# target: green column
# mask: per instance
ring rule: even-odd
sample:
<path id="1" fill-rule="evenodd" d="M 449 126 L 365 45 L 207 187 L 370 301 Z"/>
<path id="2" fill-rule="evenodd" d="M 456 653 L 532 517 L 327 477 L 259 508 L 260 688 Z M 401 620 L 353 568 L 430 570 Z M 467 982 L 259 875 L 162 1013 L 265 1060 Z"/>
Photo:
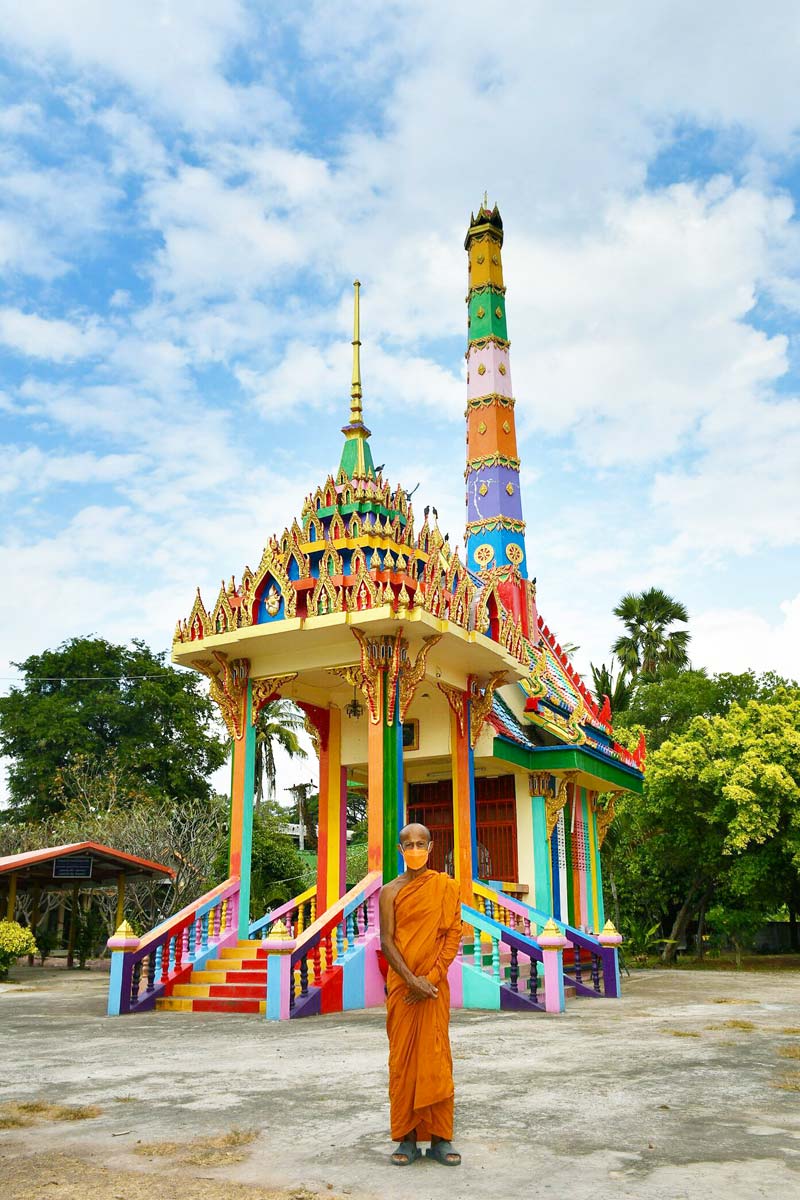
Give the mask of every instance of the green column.
<path id="1" fill-rule="evenodd" d="M 387 718 L 389 699 L 389 689 L 384 687 L 382 719 L 383 723 L 383 878 L 384 884 L 397 877 L 401 870 L 398 846 L 400 830 L 404 823 L 404 791 L 403 768 L 402 727 L 399 715 L 399 680 L 395 684 L 395 702 L 393 723 L 389 724 Z"/>
<path id="2" fill-rule="evenodd" d="M 531 796 L 533 824 L 534 886 L 534 907 L 547 913 L 551 912 L 552 896 L 550 845 L 546 829 L 546 801 L 544 796 Z"/>
<path id="3" fill-rule="evenodd" d="M 253 819 L 255 781 L 256 729 L 252 722 L 252 681 L 248 679 L 245 724 L 245 751 L 244 788 L 242 818 L 242 842 L 240 876 L 240 897 L 238 937 L 246 940 L 249 932 L 252 859 Z"/>

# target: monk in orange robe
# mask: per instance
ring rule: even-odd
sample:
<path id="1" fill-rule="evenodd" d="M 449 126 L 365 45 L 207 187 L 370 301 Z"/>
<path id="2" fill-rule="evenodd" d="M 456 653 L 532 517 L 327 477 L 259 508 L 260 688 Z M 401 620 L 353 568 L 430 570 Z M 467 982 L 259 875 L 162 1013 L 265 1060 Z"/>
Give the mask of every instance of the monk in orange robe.
<path id="1" fill-rule="evenodd" d="M 406 864 L 405 872 L 382 889 L 380 900 L 381 947 L 389 966 L 387 985 L 387 1030 L 389 1041 L 389 1088 L 392 1138 L 400 1143 L 390 1160 L 402 1167 L 421 1157 L 418 1141 L 432 1143 L 426 1154 L 444 1165 L 459 1166 L 462 1157 L 452 1148 L 454 1089 L 449 1033 L 450 992 L 446 974 L 458 951 L 462 930 L 459 886 L 449 876 L 426 868 L 433 840 L 427 827 L 411 823 L 400 832 L 400 848 Z"/>

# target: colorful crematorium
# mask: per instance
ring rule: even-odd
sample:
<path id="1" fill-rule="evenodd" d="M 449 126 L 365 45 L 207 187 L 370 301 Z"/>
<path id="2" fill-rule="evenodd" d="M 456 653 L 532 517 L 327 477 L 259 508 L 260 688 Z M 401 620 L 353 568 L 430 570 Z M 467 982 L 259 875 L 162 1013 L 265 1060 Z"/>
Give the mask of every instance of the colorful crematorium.
<path id="1" fill-rule="evenodd" d="M 380 886 L 399 872 L 398 831 L 408 820 L 425 823 L 434 837 L 431 867 L 454 874 L 461 886 L 464 945 L 449 974 L 453 1003 L 465 1007 L 561 1012 L 568 998 L 618 995 L 617 933 L 604 916 L 599 850 L 613 814 L 614 794 L 641 790 L 644 747 L 633 755 L 613 740 L 608 699 L 598 706 L 537 611 L 535 582 L 528 579 L 501 254 L 503 229 L 499 211 L 482 205 L 469 227 L 466 561 L 462 561 L 427 515 L 418 529 L 407 496 L 375 470 L 362 408 L 358 286 L 356 282 L 351 403 L 339 468 L 308 496 L 299 518 L 269 542 L 256 569 L 223 587 L 211 609 L 199 597 L 175 634 L 173 658 L 205 675 L 233 742 L 229 879 L 140 940 L 125 928 L 114 935 L 110 1013 L 159 1009 L 263 1012 L 272 1020 L 383 1004 L 377 904 Z M 249 892 L 257 713 L 266 702 L 280 695 L 302 708 L 319 757 L 319 853 L 316 885 L 275 910 L 251 920 Z M 369 873 L 359 881 L 346 878 L 346 803 L 348 780 L 367 787 Z"/>

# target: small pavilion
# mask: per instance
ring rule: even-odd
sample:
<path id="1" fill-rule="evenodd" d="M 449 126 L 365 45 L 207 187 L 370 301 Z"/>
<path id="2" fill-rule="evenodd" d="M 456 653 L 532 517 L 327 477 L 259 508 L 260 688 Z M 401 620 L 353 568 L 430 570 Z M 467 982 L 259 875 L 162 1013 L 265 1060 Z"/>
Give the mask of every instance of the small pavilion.
<path id="1" fill-rule="evenodd" d="M 170 880 L 176 874 L 172 868 L 90 841 L 84 841 L 25 852 L 0 858 L 0 911 L 9 920 L 15 920 L 18 895 L 22 892 L 30 893 L 32 898 L 31 928 L 35 931 L 39 923 L 41 897 L 46 892 L 58 892 L 71 895 L 73 914 L 77 908 L 81 893 L 94 889 L 117 888 L 116 929 L 124 920 L 125 891 L 127 883 L 158 879 Z M 74 950 L 75 925 L 72 921 L 70 927 L 67 962 L 71 967 Z"/>

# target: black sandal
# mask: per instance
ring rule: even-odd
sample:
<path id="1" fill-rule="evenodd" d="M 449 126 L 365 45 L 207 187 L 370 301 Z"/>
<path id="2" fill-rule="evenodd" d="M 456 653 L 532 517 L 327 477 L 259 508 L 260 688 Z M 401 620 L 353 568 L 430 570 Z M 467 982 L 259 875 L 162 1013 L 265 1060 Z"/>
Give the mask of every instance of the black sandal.
<path id="1" fill-rule="evenodd" d="M 421 1152 L 416 1143 L 408 1140 L 403 1140 L 391 1156 L 391 1164 L 403 1167 L 411 1164 L 412 1162 L 421 1157 Z M 395 1157 L 400 1155 L 405 1156 L 405 1161 L 400 1161 Z"/>
<path id="2" fill-rule="evenodd" d="M 454 1150 L 450 1142 L 445 1140 L 441 1140 L 426 1150 L 426 1156 L 431 1158 L 443 1165 L 451 1167 L 461 1165 L 461 1155 Z"/>

